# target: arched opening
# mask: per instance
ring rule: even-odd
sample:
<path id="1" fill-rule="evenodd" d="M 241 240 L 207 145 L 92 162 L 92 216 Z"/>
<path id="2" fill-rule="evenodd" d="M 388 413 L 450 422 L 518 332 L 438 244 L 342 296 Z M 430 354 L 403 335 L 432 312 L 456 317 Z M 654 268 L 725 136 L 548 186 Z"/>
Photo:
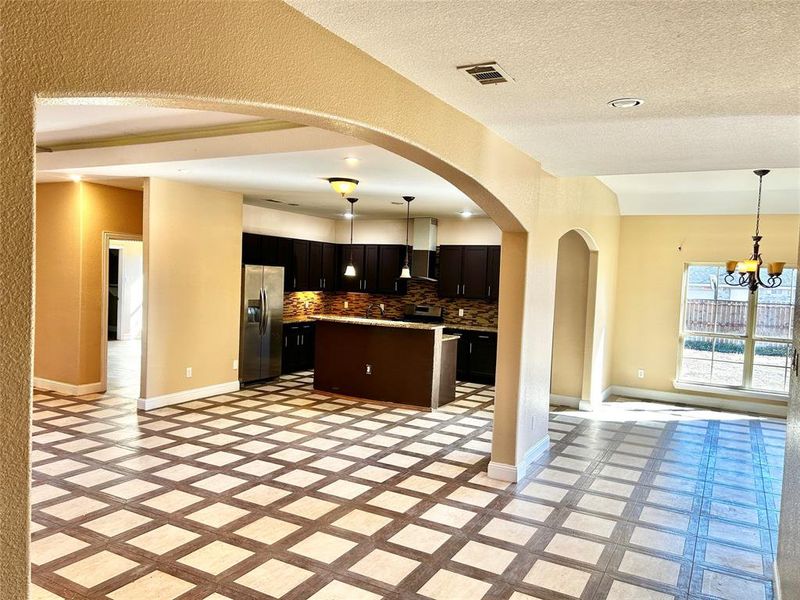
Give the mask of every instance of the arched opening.
<path id="1" fill-rule="evenodd" d="M 589 410 L 592 406 L 594 382 L 593 371 L 595 306 L 597 277 L 597 252 L 591 239 L 584 231 L 570 230 L 559 239 L 557 256 L 555 306 L 553 328 L 551 379 L 551 403 Z"/>

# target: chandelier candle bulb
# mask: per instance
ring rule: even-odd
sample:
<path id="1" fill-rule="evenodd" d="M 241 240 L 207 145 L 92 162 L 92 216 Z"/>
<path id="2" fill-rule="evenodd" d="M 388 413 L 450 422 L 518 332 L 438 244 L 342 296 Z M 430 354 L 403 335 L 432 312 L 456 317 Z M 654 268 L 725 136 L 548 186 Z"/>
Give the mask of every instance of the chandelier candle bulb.
<path id="1" fill-rule="evenodd" d="M 779 276 L 782 274 L 784 267 L 786 263 L 784 262 L 773 262 L 768 264 L 768 274 L 771 276 Z"/>

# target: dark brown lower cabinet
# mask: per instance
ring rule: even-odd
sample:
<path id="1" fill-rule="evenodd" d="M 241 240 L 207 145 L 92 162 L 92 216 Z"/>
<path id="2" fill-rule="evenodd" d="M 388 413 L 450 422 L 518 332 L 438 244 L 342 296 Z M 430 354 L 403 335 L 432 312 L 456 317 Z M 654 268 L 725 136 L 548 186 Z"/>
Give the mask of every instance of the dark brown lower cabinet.
<path id="1" fill-rule="evenodd" d="M 290 373 L 314 368 L 315 329 L 314 322 L 310 323 L 304 323 L 284 324 L 283 329 L 282 374 Z"/>
<path id="2" fill-rule="evenodd" d="M 457 377 L 459 381 L 479 383 L 490 385 L 495 383 L 497 344 L 497 334 L 493 332 L 484 332 L 455 329 L 446 329 L 444 333 L 451 333 L 459 335 L 457 355 Z"/>

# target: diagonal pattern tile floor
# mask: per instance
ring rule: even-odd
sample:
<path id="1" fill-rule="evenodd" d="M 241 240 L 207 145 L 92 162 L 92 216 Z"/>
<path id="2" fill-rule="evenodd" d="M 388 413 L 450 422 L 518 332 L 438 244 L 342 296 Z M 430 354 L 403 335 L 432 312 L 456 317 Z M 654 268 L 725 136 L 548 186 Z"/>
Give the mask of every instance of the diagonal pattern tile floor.
<path id="1" fill-rule="evenodd" d="M 784 422 L 645 403 L 610 403 L 600 413 L 553 412 L 550 421 L 551 447 L 517 486 L 491 480 L 484 475 L 490 450 L 493 388 L 471 384 L 458 385 L 458 400 L 433 414 L 314 393 L 310 373 L 299 373 L 262 387 L 138 414 L 131 399 L 97 395 L 78 398 L 37 391 L 34 400 L 32 523 L 33 597 L 128 600 L 308 598 L 314 599 L 563 600 L 771 599 L 771 565 L 776 539 L 785 426 Z"/>

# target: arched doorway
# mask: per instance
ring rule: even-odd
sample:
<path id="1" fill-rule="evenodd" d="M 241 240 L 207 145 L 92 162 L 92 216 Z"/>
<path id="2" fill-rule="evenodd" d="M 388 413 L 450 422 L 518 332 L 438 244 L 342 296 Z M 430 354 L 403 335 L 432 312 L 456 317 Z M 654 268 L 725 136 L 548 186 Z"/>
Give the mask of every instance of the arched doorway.
<path id="1" fill-rule="evenodd" d="M 594 406 L 592 401 L 594 384 L 593 365 L 595 308 L 597 275 L 597 251 L 591 238 L 584 231 L 570 230 L 559 239 L 558 245 L 551 373 L 551 403 L 589 410 Z"/>

